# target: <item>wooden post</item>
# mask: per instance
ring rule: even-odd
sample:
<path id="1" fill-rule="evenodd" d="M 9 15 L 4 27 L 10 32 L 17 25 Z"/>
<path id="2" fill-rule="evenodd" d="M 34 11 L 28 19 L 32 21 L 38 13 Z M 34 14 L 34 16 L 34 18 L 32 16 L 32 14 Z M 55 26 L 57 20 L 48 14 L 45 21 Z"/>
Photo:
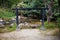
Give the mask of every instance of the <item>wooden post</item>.
<path id="1" fill-rule="evenodd" d="M 12 9 L 16 11 L 15 15 L 16 13 L 16 30 L 20 30 L 19 26 L 17 25 L 19 25 L 18 14 L 18 8 L 17 7 L 14 9 Z"/>
<path id="2" fill-rule="evenodd" d="M 45 30 L 44 25 L 44 16 L 45 10 L 43 9 L 41 10 L 42 16 L 42 25 L 41 30 Z"/>
<path id="3" fill-rule="evenodd" d="M 18 25 L 19 25 L 18 14 L 18 8 L 16 8 L 16 24 L 17 24 L 16 30 L 19 30 L 19 26 Z"/>

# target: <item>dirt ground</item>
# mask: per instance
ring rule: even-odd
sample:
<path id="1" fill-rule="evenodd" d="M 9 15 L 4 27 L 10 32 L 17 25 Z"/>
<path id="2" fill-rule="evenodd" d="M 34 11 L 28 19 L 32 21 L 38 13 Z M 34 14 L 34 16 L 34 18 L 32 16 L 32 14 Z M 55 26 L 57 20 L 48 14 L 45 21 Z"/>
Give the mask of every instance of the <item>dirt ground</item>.
<path id="1" fill-rule="evenodd" d="M 42 31 L 38 29 L 22 29 L 18 31 L 16 31 L 5 33 L 0 33 L 0 40 L 60 40 L 57 36 L 52 36 L 51 33 L 52 35 L 52 31 L 49 31 L 45 32 L 47 31 Z"/>

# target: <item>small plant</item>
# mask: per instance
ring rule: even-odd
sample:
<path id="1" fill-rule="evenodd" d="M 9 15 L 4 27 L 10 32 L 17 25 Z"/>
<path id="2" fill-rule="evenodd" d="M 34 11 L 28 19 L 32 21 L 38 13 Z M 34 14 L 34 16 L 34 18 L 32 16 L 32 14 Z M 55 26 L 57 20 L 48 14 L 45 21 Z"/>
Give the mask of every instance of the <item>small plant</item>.
<path id="1" fill-rule="evenodd" d="M 58 28 L 60 29 L 60 18 L 58 18 L 57 21 Z"/>
<path id="2" fill-rule="evenodd" d="M 16 25 L 15 22 L 13 26 L 9 26 L 9 25 L 6 27 L 8 32 L 10 32 L 16 30 Z"/>
<path id="3" fill-rule="evenodd" d="M 56 28 L 56 25 L 54 23 L 50 22 L 51 23 L 45 22 L 44 25 L 45 28 L 50 29 Z"/>

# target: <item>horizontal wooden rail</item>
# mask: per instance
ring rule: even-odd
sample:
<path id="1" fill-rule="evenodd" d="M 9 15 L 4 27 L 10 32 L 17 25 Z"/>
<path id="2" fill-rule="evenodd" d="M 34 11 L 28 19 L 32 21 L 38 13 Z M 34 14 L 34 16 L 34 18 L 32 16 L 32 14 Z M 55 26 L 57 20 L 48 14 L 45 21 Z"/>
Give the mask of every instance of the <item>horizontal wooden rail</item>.
<path id="1" fill-rule="evenodd" d="M 48 10 L 48 8 L 14 8 L 11 10 Z"/>

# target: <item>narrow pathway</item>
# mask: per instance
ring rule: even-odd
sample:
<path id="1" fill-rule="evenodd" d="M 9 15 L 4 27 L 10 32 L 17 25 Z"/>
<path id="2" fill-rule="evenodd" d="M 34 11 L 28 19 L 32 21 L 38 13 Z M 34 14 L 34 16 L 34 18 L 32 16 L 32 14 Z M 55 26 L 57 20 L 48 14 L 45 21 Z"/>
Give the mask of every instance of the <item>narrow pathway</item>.
<path id="1" fill-rule="evenodd" d="M 55 36 L 54 36 L 42 34 L 43 33 L 39 31 L 41 30 L 35 29 L 23 29 L 19 31 L 9 32 L 11 33 L 6 33 L 0 34 L 0 40 L 60 40 Z"/>

